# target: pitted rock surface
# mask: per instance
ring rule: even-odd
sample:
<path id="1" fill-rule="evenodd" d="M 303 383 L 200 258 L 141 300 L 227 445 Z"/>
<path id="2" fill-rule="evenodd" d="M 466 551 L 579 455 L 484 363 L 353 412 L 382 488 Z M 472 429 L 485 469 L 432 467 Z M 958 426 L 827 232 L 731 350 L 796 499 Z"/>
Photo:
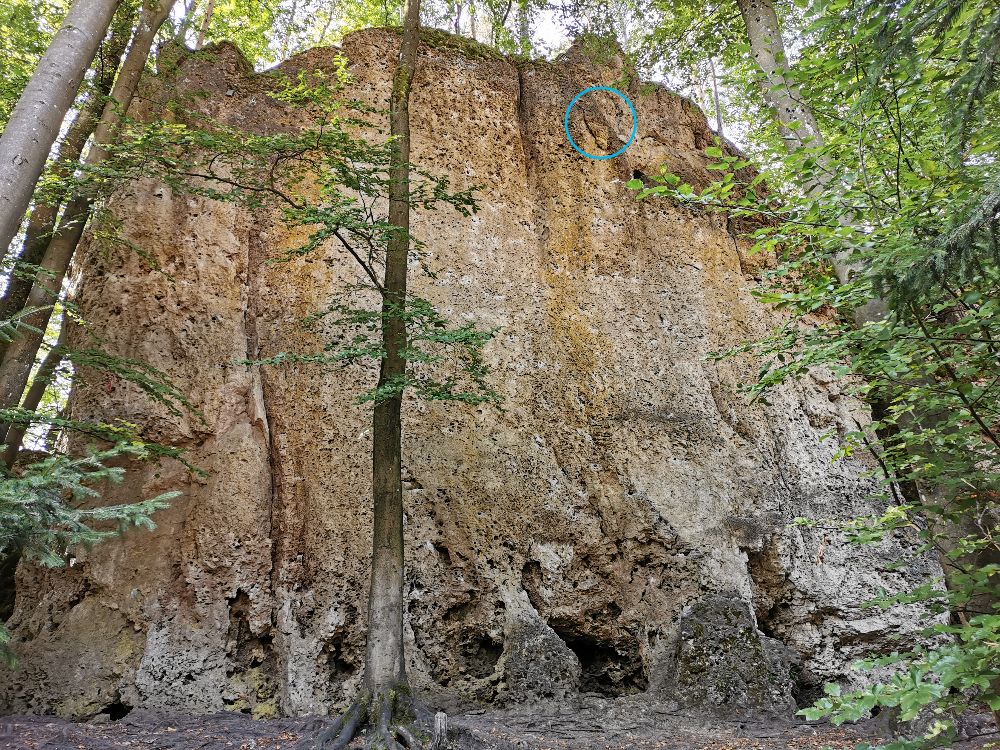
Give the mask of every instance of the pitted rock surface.
<path id="1" fill-rule="evenodd" d="M 711 179 L 703 149 L 714 141 L 703 115 L 687 101 L 657 86 L 634 84 L 627 91 L 638 109 L 639 136 L 622 157 L 589 161 L 569 146 L 561 122 L 566 103 L 585 86 L 622 84 L 620 61 L 591 62 L 578 48 L 558 62 L 522 62 L 440 39 L 422 49 L 412 102 L 413 161 L 464 189 L 479 186 L 480 211 L 468 220 L 452 211 L 417 211 L 414 224 L 438 278 L 413 270 L 413 288 L 452 319 L 499 330 L 486 355 L 504 409 L 407 401 L 404 407 L 409 669 L 416 691 L 438 707 L 561 701 L 585 694 L 670 701 L 678 690 L 679 660 L 699 647 L 690 617 L 721 594 L 740 604 L 747 651 L 726 658 L 758 661 L 725 698 L 752 704 L 809 692 L 828 679 L 845 679 L 849 663 L 869 649 L 896 648 L 919 627 L 906 613 L 860 609 L 880 589 L 897 590 L 935 569 L 929 561 L 899 571 L 890 565 L 915 543 L 903 535 L 867 548 L 850 547 L 828 531 L 786 525 L 797 516 L 844 518 L 875 512 L 871 459 L 858 453 L 836 460 L 838 437 L 865 415 L 824 372 L 751 406 L 736 390 L 756 372 L 750 360 L 711 361 L 706 354 L 763 334 L 779 320 L 750 295 L 762 263 L 728 220 L 661 201 L 637 201 L 625 182 L 665 166 L 698 187 Z M 208 477 L 193 477 L 173 461 L 134 469 L 109 502 L 180 488 L 185 494 L 157 516 L 158 527 L 82 553 L 67 572 L 21 565 L 12 627 L 22 670 L 0 674 L 0 707 L 86 718 L 117 707 L 201 713 L 236 711 L 259 717 L 320 713 L 349 701 L 361 684 L 370 538 L 369 413 L 353 399 L 374 380 L 366 369 L 250 368 L 236 363 L 285 351 L 317 352 L 325 341 L 299 321 L 330 303 L 338 285 L 358 280 L 358 270 L 335 246 L 285 264 L 266 263 L 304 238 L 284 227 L 276 211 L 251 212 L 143 181 L 113 202 L 128 239 L 155 259 L 158 269 L 126 250 L 88 244 L 76 263 L 77 302 L 110 351 L 146 360 L 170 374 L 206 418 L 174 417 L 127 386 L 80 377 L 71 398 L 72 414 L 136 422 L 147 437 L 184 446 Z M 171 97 L 214 118 L 262 133 L 308 126 L 307 117 L 269 96 L 279 75 L 335 66 L 336 49 L 318 49 L 296 57 L 266 76 L 253 73 L 232 46 L 223 45 L 176 58 L 176 66 L 149 80 L 134 115 L 162 116 Z M 347 37 L 341 50 L 354 77 L 348 95 L 384 108 L 398 41 L 390 31 L 370 30 Z M 610 153 L 626 141 L 632 124 L 614 101 L 597 97 L 574 107 L 575 139 L 590 153 Z M 789 659 L 761 656 L 779 640 Z"/>

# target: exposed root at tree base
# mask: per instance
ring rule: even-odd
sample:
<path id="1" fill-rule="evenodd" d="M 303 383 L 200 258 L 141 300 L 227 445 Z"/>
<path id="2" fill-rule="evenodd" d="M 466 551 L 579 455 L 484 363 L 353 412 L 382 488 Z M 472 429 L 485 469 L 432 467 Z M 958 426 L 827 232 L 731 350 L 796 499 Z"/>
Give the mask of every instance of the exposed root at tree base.
<path id="1" fill-rule="evenodd" d="M 445 714 L 439 712 L 435 717 L 433 735 L 424 741 L 417 723 L 418 708 L 409 696 L 395 690 L 373 693 L 364 693 L 338 718 L 327 726 L 322 727 L 315 735 L 305 737 L 296 745 L 295 750 L 345 750 L 363 730 L 369 729 L 370 733 L 365 746 L 366 750 L 444 750 L 447 738 L 447 723 Z"/>

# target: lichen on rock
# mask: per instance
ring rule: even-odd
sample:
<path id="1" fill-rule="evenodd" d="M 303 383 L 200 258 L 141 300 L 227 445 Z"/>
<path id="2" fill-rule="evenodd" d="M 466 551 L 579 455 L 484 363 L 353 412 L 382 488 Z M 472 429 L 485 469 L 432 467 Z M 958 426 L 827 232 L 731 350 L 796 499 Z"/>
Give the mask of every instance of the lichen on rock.
<path id="1" fill-rule="evenodd" d="M 683 706 L 733 716 L 788 715 L 796 708 L 793 693 L 792 665 L 797 657 L 781 643 L 760 633 L 748 603 L 740 597 L 713 593 L 685 608 L 679 619 L 675 662 L 669 665 L 670 694 Z"/>

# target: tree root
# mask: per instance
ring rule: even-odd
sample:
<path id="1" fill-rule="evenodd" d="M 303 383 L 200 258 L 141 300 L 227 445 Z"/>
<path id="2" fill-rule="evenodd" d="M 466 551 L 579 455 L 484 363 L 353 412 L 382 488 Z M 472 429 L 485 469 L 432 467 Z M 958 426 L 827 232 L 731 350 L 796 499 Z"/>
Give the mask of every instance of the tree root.
<path id="1" fill-rule="evenodd" d="M 362 731 L 367 730 L 368 737 L 364 746 L 366 750 L 447 750 L 448 716 L 440 711 L 434 717 L 433 735 L 425 741 L 416 721 L 417 708 L 409 696 L 391 690 L 377 693 L 364 693 L 355 700 L 348 709 L 333 722 L 316 733 L 305 737 L 295 746 L 294 750 L 346 750 Z"/>

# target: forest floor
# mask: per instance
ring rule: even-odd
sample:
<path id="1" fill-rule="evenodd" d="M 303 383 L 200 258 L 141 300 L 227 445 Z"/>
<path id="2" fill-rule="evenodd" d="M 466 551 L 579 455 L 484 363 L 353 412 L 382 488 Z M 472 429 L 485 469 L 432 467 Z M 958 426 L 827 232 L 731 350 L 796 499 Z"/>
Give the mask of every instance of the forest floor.
<path id="1" fill-rule="evenodd" d="M 647 705 L 604 703 L 599 707 L 578 707 L 546 712 L 474 712 L 451 716 L 452 750 L 813 750 L 854 748 L 858 744 L 876 742 L 885 731 L 885 725 L 876 721 L 838 728 L 825 724 L 808 724 L 770 720 L 759 722 L 696 718 Z M 205 716 L 183 716 L 134 711 L 118 721 L 75 723 L 48 716 L 0 716 L 0 749 L 5 750 L 289 750 L 316 722 L 302 719 L 253 720 L 246 715 L 229 713 Z M 958 750 L 980 750 L 997 745 L 999 738 L 985 716 L 967 722 L 966 739 L 954 746 Z M 354 743 L 362 748 L 363 737 Z"/>

